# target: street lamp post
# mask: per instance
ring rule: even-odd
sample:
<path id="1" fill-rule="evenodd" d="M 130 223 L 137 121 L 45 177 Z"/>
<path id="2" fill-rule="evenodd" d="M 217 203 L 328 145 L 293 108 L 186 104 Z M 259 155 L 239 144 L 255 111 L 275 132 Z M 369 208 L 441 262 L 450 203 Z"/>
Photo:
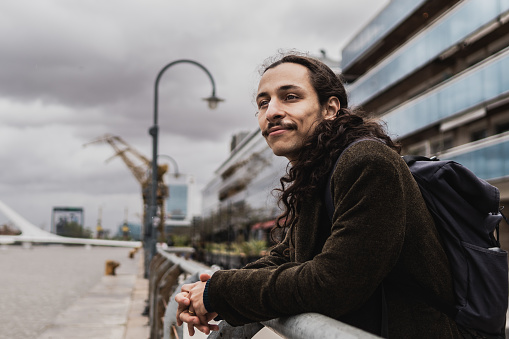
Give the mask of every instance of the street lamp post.
<path id="1" fill-rule="evenodd" d="M 163 67 L 157 75 L 154 87 L 154 103 L 153 126 L 149 129 L 149 133 L 152 137 L 153 142 L 152 165 L 152 173 L 150 191 L 150 205 L 146 214 L 144 241 L 145 253 L 145 276 L 148 277 L 148 268 L 151 260 L 155 254 L 156 250 L 157 234 L 155 224 L 155 219 L 157 212 L 157 185 L 158 181 L 157 174 L 158 164 L 157 166 L 158 146 L 158 86 L 161 77 L 166 70 L 172 66 L 181 63 L 189 63 L 197 66 L 203 70 L 208 76 L 212 84 L 212 93 L 210 97 L 203 99 L 208 102 L 208 104 L 210 109 L 215 109 L 220 101 L 224 100 L 215 96 L 215 83 L 211 74 L 205 67 L 196 61 L 185 59 L 181 59 L 172 62 Z"/>

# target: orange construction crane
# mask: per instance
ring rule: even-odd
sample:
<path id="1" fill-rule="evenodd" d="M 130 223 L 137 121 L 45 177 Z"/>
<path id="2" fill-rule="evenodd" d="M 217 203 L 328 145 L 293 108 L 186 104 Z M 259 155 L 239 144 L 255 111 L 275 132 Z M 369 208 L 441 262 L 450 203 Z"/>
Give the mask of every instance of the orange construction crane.
<path id="1" fill-rule="evenodd" d="M 150 202 L 151 170 L 151 161 L 128 144 L 121 138 L 121 137 L 108 134 L 83 145 L 84 146 L 95 143 L 101 143 L 105 142 L 111 145 L 115 151 L 114 155 L 105 161 L 108 162 L 119 155 L 141 186 L 144 208 L 144 216 L 143 220 L 146 221 L 146 215 Z M 158 165 L 157 182 L 157 205 L 159 221 L 158 229 L 161 237 L 165 240 L 164 228 L 165 212 L 164 204 L 165 200 L 168 196 L 168 187 L 164 182 L 164 175 L 168 170 L 168 164 Z"/>

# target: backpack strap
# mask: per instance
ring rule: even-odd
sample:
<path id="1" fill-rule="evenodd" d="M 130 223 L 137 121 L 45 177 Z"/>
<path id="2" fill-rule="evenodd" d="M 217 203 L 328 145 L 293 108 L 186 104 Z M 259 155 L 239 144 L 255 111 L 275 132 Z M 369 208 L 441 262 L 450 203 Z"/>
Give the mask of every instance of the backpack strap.
<path id="1" fill-rule="evenodd" d="M 508 224 L 509 224 L 509 220 L 508 219 L 502 212 L 502 211 L 504 207 L 502 206 L 499 210 L 499 212 L 503 218 L 506 222 Z"/>
<path id="2" fill-rule="evenodd" d="M 343 153 L 352 146 L 360 142 L 365 141 L 376 141 L 383 142 L 375 138 L 366 137 L 362 138 L 356 140 L 349 144 L 342 150 L 337 159 L 329 175 L 326 186 L 325 193 L 325 203 L 330 222 L 332 222 L 334 210 L 334 206 L 331 189 L 331 182 L 334 171 L 338 164 Z"/>
<path id="3" fill-rule="evenodd" d="M 500 242 L 500 231 L 499 224 L 497 224 L 497 225 L 495 228 L 496 237 L 492 237 L 492 239 L 496 244 L 497 247 L 501 247 Z M 502 213 L 502 211 L 504 208 L 504 206 L 500 206 L 498 211 L 499 213 L 508 225 L 509 225 L 509 221 L 507 217 Z M 491 235 L 490 236 L 491 238 Z"/>
<path id="4" fill-rule="evenodd" d="M 424 156 L 416 155 L 404 155 L 406 156 L 402 156 L 402 157 L 408 165 L 410 165 L 415 162 L 418 161 L 438 161 L 439 159 L 435 156 L 434 156 L 430 158 Z"/>

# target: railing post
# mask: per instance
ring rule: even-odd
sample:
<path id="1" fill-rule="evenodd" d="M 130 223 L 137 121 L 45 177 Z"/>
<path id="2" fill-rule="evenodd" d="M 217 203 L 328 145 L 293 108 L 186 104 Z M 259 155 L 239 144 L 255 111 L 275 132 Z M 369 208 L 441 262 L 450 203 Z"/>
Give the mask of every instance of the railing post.
<path id="1" fill-rule="evenodd" d="M 160 320 L 157 313 L 158 303 L 158 287 L 161 280 L 165 272 L 170 269 L 173 263 L 160 255 L 153 267 L 151 262 L 149 289 L 149 313 L 150 335 L 150 339 L 159 339 L 160 337 L 158 331 L 158 323 Z"/>
<path id="2" fill-rule="evenodd" d="M 162 274 L 156 290 L 154 304 L 154 312 L 152 317 L 151 315 L 151 319 L 153 319 L 153 325 L 151 329 L 154 332 L 155 338 L 160 338 L 162 333 L 163 327 L 163 316 L 165 312 L 169 298 L 174 288 L 177 284 L 179 275 L 183 272 L 177 264 L 173 264 L 168 270 L 161 272 Z"/>

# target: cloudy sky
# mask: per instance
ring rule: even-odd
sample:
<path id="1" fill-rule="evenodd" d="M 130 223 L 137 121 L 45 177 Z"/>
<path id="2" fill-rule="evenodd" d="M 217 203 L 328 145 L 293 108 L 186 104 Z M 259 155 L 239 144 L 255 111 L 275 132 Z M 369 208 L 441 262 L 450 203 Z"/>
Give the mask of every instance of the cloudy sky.
<path id="1" fill-rule="evenodd" d="M 288 0 L 143 0 L 1 0 L 0 8 L 0 199 L 37 226 L 50 230 L 52 206 L 79 206 L 85 209 L 85 226 L 95 229 L 100 207 L 103 227 L 112 229 L 122 222 L 126 207 L 130 221 L 139 221 L 142 210 L 140 185 L 119 158 L 104 162 L 115 153 L 107 143 L 82 145 L 106 134 L 118 135 L 143 154 L 151 158 L 151 139 L 147 131 L 153 123 L 154 82 L 158 72 L 168 63 L 180 59 L 191 59 L 204 65 L 213 75 L 218 95 L 227 101 L 211 112 L 201 98 L 211 95 L 211 83 L 203 71 L 192 64 L 179 64 L 166 71 L 159 84 L 159 153 L 169 155 L 177 161 L 180 172 L 194 175 L 199 190 L 212 178 L 214 170 L 228 157 L 230 137 L 239 131 L 252 131 L 257 125 L 254 115 L 253 95 L 259 78 L 258 69 L 265 59 L 281 49 L 295 49 L 318 56 L 323 48 L 330 58 L 339 60 L 341 48 L 390 0 L 316 0 L 310 1 Z M 7 220 L 0 214 L 0 225 Z"/>

